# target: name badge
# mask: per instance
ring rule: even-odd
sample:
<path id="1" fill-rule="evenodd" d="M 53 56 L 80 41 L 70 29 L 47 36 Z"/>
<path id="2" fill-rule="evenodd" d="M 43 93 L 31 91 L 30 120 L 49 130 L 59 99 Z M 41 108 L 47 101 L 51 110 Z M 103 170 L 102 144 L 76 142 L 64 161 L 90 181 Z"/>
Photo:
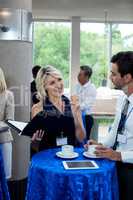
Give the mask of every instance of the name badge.
<path id="1" fill-rule="evenodd" d="M 117 141 L 121 143 L 126 144 L 127 142 L 127 136 L 122 134 L 118 134 Z"/>
<path id="2" fill-rule="evenodd" d="M 56 138 L 56 145 L 59 146 L 66 145 L 67 143 L 67 137 L 62 137 L 64 138 Z"/>

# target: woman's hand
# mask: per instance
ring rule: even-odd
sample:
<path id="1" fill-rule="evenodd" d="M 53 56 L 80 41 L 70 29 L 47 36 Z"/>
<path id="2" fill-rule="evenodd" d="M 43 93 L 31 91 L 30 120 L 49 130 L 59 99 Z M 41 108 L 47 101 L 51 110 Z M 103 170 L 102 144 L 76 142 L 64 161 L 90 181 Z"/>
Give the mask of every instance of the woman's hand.
<path id="1" fill-rule="evenodd" d="M 74 96 L 71 96 L 71 100 L 70 104 L 71 102 L 71 107 L 74 115 L 78 115 L 78 114 L 80 111 L 80 107 L 78 97 L 76 95 L 72 95 Z"/>
<path id="2" fill-rule="evenodd" d="M 82 142 L 85 137 L 85 130 L 83 125 L 82 118 L 81 114 L 80 107 L 79 103 L 78 98 L 76 95 L 72 95 L 74 96 L 71 96 L 71 107 L 74 119 L 75 125 L 75 130 L 77 139 L 81 142 Z"/>
<path id="3" fill-rule="evenodd" d="M 41 141 L 42 138 L 44 134 L 44 131 L 42 130 L 37 130 L 33 135 L 31 140 L 32 142 L 37 141 Z"/>
<path id="4" fill-rule="evenodd" d="M 72 111 L 74 118 L 78 120 L 78 122 L 82 124 L 82 119 L 80 107 L 78 97 L 76 95 L 72 95 L 74 96 L 71 96 L 71 105 Z"/>

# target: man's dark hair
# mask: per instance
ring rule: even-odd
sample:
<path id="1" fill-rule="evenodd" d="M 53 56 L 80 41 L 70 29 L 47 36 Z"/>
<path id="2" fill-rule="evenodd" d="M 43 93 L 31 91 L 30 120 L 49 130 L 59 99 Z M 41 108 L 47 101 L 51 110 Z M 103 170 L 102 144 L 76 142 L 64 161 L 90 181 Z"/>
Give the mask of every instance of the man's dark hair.
<path id="1" fill-rule="evenodd" d="M 86 75 L 89 79 L 90 78 L 93 72 L 91 67 L 87 65 L 82 65 L 81 67 L 80 65 L 80 70 L 83 70 L 85 74 L 85 77 Z"/>
<path id="2" fill-rule="evenodd" d="M 35 65 L 32 69 L 32 73 L 34 78 L 36 78 L 38 72 L 41 68 L 41 66 L 37 65 Z"/>
<path id="3" fill-rule="evenodd" d="M 121 75 L 121 77 L 122 77 L 127 74 L 128 74 L 128 73 L 132 75 L 133 78 L 133 51 L 126 51 L 124 52 L 120 52 L 114 55 L 114 57 L 113 55 L 111 59 L 111 63 L 116 63 L 118 67 L 118 71 Z"/>

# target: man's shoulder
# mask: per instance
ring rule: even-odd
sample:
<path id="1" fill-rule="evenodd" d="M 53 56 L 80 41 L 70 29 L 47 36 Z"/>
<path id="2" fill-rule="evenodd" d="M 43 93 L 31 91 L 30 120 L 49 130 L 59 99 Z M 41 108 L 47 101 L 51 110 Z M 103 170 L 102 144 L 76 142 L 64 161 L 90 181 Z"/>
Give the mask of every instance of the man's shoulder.
<path id="1" fill-rule="evenodd" d="M 92 83 L 90 81 L 86 88 L 88 88 L 88 90 L 90 90 L 94 93 L 98 92 L 97 91 L 96 86 Z"/>
<path id="2" fill-rule="evenodd" d="M 128 97 L 123 93 L 121 93 L 118 98 L 118 101 L 122 101 L 126 99 Z"/>
<path id="3" fill-rule="evenodd" d="M 96 90 L 96 86 L 92 83 L 90 83 L 90 86 L 95 90 Z"/>
<path id="4" fill-rule="evenodd" d="M 123 105 L 124 102 L 127 97 L 124 93 L 122 95 L 121 93 L 117 99 L 117 102 L 116 107 L 119 108 Z"/>

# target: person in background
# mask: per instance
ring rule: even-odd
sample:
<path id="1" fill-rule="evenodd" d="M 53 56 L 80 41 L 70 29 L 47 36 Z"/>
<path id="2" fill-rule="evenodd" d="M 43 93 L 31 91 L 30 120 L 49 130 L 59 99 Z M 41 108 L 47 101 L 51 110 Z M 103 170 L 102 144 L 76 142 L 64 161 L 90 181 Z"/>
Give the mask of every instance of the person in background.
<path id="1" fill-rule="evenodd" d="M 95 85 L 90 82 L 90 79 L 92 75 L 92 69 L 87 65 L 82 65 L 84 66 L 80 66 L 80 71 L 78 75 L 78 82 L 79 82 L 76 86 L 76 95 L 78 96 L 81 112 L 82 110 L 82 115 L 84 115 L 85 119 L 86 136 L 88 140 L 90 138 L 90 134 L 93 124 L 94 119 L 93 121 L 92 111 L 92 107 L 96 99 L 96 89 Z"/>
<path id="2" fill-rule="evenodd" d="M 122 89 L 124 93 L 120 98 L 117 105 L 116 110 L 116 114 L 115 118 L 110 134 L 107 135 L 107 137 L 103 143 L 97 146 L 95 153 L 98 156 L 112 160 L 118 161 L 117 162 L 117 169 L 119 185 L 120 200 L 132 200 L 133 196 L 133 51 L 128 51 L 126 52 L 120 52 L 113 56 L 111 59 L 112 66 L 110 78 L 116 88 L 120 88 Z M 87 146 L 93 144 L 97 144 L 97 142 L 92 140 L 89 140 Z"/>
<path id="3" fill-rule="evenodd" d="M 80 108 L 77 101 L 76 102 L 73 98 L 71 102 L 70 102 L 68 98 L 63 95 L 64 85 L 61 73 L 55 68 L 51 66 L 46 66 L 45 68 L 41 68 L 38 74 L 37 75 L 36 81 L 37 85 L 37 90 L 40 97 L 40 102 L 32 106 L 32 118 L 33 118 L 38 115 L 42 116 L 44 120 L 44 129 L 45 129 L 44 133 L 38 130 L 38 132 L 37 132 L 33 135 L 32 140 L 36 140 L 36 138 L 42 134 L 42 140 L 40 141 L 39 150 L 50 148 L 67 144 L 70 144 L 75 145 L 76 139 L 77 139 L 82 142 L 85 136 L 85 131 L 82 123 L 82 119 L 80 111 Z"/>
<path id="4" fill-rule="evenodd" d="M 35 65 L 32 69 L 33 82 L 32 80 L 31 85 L 31 89 L 30 87 L 31 91 L 31 107 L 35 104 L 39 102 L 38 95 L 37 95 L 36 80 L 37 74 L 41 68 L 41 66 L 39 65 Z M 37 152 L 38 148 L 38 142 L 36 141 L 37 142 L 32 142 L 31 145 L 31 157 Z"/>
<path id="5" fill-rule="evenodd" d="M 7 125 L 6 125 L 4 121 L 9 119 L 14 120 L 14 97 L 12 92 L 8 90 L 7 91 L 7 87 L 4 74 L 2 69 L 0 67 L 0 144 L 2 148 L 2 153 L 4 162 L 4 166 L 6 177 L 8 180 L 11 176 L 12 162 L 12 144 L 13 138 L 10 130 Z"/>
<path id="6" fill-rule="evenodd" d="M 41 68 L 41 66 L 37 65 L 36 65 L 32 68 L 32 72 L 33 78 L 34 79 L 31 83 L 31 102 L 32 100 L 31 105 L 38 103 L 39 101 L 37 97 L 37 93 L 36 84 L 35 80 L 38 72 Z"/>

